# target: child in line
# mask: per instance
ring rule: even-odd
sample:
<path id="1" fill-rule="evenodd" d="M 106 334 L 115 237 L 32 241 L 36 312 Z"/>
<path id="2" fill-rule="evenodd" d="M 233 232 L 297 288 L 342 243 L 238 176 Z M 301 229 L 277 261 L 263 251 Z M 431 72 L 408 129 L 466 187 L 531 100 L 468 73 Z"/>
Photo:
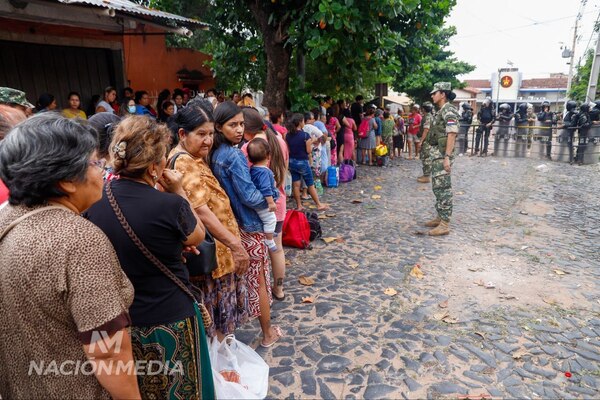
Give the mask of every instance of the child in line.
<path id="1" fill-rule="evenodd" d="M 275 212 L 277 208 L 275 202 L 279 196 L 279 191 L 276 186 L 273 173 L 268 167 L 270 160 L 270 148 L 268 142 L 261 138 L 255 138 L 249 142 L 247 148 L 248 158 L 252 165 L 250 172 L 251 178 L 254 184 L 264 197 L 268 205 L 267 209 L 255 210 L 263 223 L 263 229 L 266 237 L 265 243 L 269 249 L 274 252 L 278 250 L 276 243 L 273 239 L 277 221 Z"/>

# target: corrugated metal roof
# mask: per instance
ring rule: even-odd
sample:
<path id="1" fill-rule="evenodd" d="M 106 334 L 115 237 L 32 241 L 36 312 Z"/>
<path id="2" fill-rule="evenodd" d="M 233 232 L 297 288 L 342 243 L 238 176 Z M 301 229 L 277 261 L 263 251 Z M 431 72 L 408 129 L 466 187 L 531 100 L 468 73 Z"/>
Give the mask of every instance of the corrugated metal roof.
<path id="1" fill-rule="evenodd" d="M 152 9 L 132 2 L 127 0 L 56 0 L 59 2 L 64 4 L 79 5 L 86 5 L 98 7 L 106 9 L 111 9 L 121 13 L 133 15 L 145 16 L 164 21 L 170 21 L 175 22 L 178 26 L 193 27 L 208 27 L 209 25 L 194 19 L 187 18 L 177 15 L 158 10 Z"/>

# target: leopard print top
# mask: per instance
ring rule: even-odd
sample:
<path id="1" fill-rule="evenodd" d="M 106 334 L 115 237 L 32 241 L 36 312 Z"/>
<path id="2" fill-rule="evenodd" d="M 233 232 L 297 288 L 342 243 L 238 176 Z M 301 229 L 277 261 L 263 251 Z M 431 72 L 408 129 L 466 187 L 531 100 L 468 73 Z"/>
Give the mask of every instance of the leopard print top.
<path id="1" fill-rule="evenodd" d="M 123 272 L 111 243 L 101 230 L 87 220 L 67 210 L 50 209 L 31 216 L 16 225 L 0 243 L 0 394 L 3 399 L 22 398 L 110 398 L 93 374 L 84 375 L 75 365 L 87 361 L 79 334 L 101 326 L 127 311 L 133 300 L 133 287 Z M 22 206 L 9 205 L 0 210 L 0 233 L 14 220 L 32 209 Z"/>

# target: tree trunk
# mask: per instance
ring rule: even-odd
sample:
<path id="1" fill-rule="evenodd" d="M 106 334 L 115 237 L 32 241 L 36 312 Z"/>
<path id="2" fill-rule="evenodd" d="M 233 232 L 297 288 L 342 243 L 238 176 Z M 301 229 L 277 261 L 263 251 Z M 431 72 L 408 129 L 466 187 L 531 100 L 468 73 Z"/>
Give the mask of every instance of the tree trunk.
<path id="1" fill-rule="evenodd" d="M 289 85 L 289 69 L 292 51 L 290 47 L 285 45 L 288 36 L 287 32 L 291 22 L 289 18 L 270 24 L 268 23 L 270 11 L 264 8 L 269 7 L 268 2 L 264 3 L 259 0 L 245 0 L 253 15 L 262 33 L 267 64 L 267 72 L 264 96 L 263 105 L 267 107 L 275 107 L 286 110 L 286 96 Z"/>

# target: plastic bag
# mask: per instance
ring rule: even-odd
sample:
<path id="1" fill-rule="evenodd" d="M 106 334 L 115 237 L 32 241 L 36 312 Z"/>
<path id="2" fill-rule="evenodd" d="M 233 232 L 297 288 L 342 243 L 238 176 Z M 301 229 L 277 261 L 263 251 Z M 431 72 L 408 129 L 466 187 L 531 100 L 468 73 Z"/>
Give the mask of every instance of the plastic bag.
<path id="1" fill-rule="evenodd" d="M 376 156 L 382 157 L 383 156 L 387 155 L 388 151 L 387 146 L 384 144 L 380 144 L 380 145 L 376 147 L 375 152 Z"/>
<path id="2" fill-rule="evenodd" d="M 287 197 L 290 197 L 292 194 L 292 178 L 291 174 L 288 169 L 288 171 L 286 171 L 286 174 L 284 182 L 284 191 Z"/>
<path id="3" fill-rule="evenodd" d="M 264 399 L 268 392 L 269 367 L 266 363 L 253 349 L 241 342 L 237 341 L 233 335 L 227 335 L 221 343 L 216 337 L 211 340 L 209 351 L 216 395 L 217 399 Z"/>

